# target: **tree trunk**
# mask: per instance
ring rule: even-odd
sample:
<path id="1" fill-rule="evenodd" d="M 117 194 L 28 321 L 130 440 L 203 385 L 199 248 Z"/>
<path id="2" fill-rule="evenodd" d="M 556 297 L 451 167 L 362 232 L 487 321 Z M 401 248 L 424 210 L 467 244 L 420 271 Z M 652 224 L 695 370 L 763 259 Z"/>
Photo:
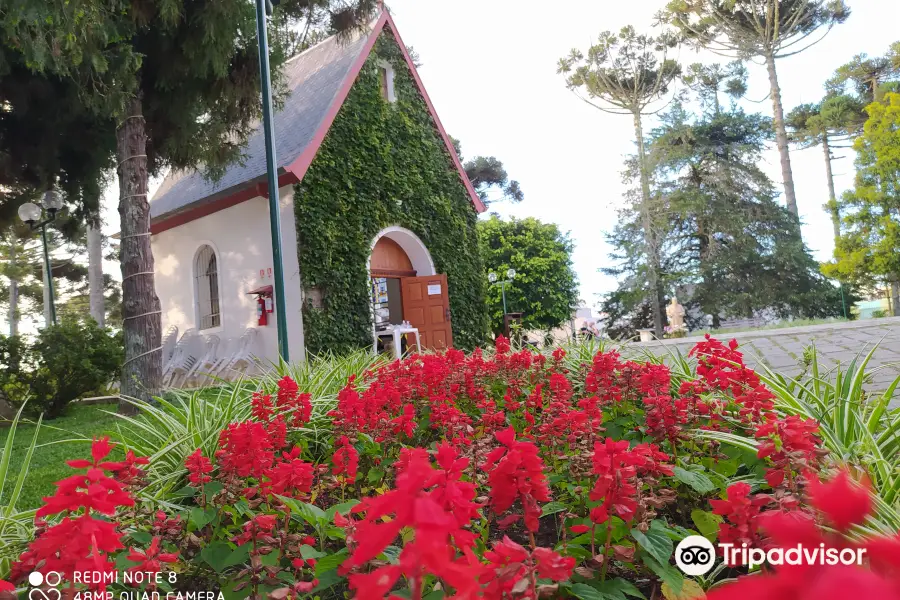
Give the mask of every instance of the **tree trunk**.
<path id="1" fill-rule="evenodd" d="M 87 227 L 88 269 L 90 315 L 102 328 L 105 324 L 105 299 L 104 294 L 102 242 L 101 224 L 98 218 L 93 221 L 89 219 Z"/>
<path id="2" fill-rule="evenodd" d="M 765 56 L 771 90 L 777 147 L 780 154 L 780 159 L 785 195 L 786 207 L 799 221 L 799 214 L 789 152 L 789 143 L 785 125 L 781 93 L 778 81 L 774 55 L 770 53 Z"/>
<path id="3" fill-rule="evenodd" d="M 896 277 L 891 283 L 891 293 L 892 315 L 895 316 L 900 316 L 900 281 Z"/>
<path id="4" fill-rule="evenodd" d="M 118 176 L 120 187 L 119 211 L 121 222 L 120 264 L 122 273 L 123 315 L 123 327 L 125 350 L 125 361 L 122 372 L 121 395 L 146 401 L 159 393 L 161 381 L 161 327 L 160 304 L 154 285 L 154 262 L 151 250 L 146 147 L 147 140 L 140 96 L 128 102 L 125 120 L 117 129 L 117 144 Z M 120 401 L 119 412 L 134 412 L 134 407 L 124 401 Z"/>
<path id="5" fill-rule="evenodd" d="M 825 154 L 825 158 L 826 172 L 829 196 L 829 200 L 826 206 L 831 215 L 833 225 L 834 237 L 836 245 L 840 237 L 840 214 L 836 196 L 834 180 L 832 168 L 832 159 L 830 151 L 830 146 L 827 131 L 823 136 L 823 146 Z"/>
<path id="6" fill-rule="evenodd" d="M 18 335 L 18 280 L 13 277 L 9 277 L 9 310 L 8 314 L 9 330 L 9 336 L 12 337 Z M 16 256 L 17 254 L 16 241 L 14 234 L 11 240 L 9 255 L 10 274 L 17 271 Z"/>
<path id="7" fill-rule="evenodd" d="M 660 260 L 657 245 L 656 235 L 653 229 L 650 208 L 650 191 L 649 176 L 647 169 L 641 117 L 640 112 L 634 112 L 634 123 L 638 149 L 639 169 L 642 194 L 642 198 L 640 210 L 647 254 L 648 272 L 648 281 L 650 288 L 650 300 L 653 317 L 654 331 L 657 338 L 663 338 L 664 326 L 662 290 L 659 283 Z"/>

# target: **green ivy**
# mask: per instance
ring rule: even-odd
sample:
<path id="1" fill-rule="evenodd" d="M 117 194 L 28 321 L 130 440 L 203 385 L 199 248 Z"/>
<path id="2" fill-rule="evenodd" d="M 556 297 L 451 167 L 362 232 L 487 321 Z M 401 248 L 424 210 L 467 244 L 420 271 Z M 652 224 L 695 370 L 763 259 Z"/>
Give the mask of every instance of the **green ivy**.
<path id="1" fill-rule="evenodd" d="M 306 346 L 313 354 L 325 350 L 342 351 L 371 345 L 372 321 L 367 263 L 373 238 L 385 227 L 398 225 L 414 232 L 428 248 L 438 273 L 447 273 L 455 347 L 469 349 L 484 341 L 487 331 L 483 270 L 476 230 L 477 216 L 464 186 L 393 37 L 387 31 L 381 35 L 304 178 L 294 189 L 300 271 L 306 289 L 315 288 L 322 294 L 321 307 L 308 302 L 303 307 Z M 388 60 L 394 68 L 396 103 L 389 103 L 381 97 L 377 61 Z"/>

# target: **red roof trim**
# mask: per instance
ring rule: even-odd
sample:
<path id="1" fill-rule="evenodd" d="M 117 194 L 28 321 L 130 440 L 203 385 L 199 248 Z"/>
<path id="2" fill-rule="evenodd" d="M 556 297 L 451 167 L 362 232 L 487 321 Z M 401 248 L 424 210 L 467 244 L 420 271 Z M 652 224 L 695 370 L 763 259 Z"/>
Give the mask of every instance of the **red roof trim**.
<path id="1" fill-rule="evenodd" d="M 268 197 L 268 185 L 265 181 L 254 185 L 249 185 L 230 194 L 212 201 L 166 217 L 157 222 L 151 224 L 150 228 L 151 234 L 157 234 L 200 218 L 231 207 L 256 197 Z M 299 182 L 292 173 L 284 173 L 279 176 L 278 183 L 279 187 Z"/>
<path id="2" fill-rule="evenodd" d="M 315 157 L 329 130 L 346 99 L 361 70 L 369 56 L 387 19 L 387 11 L 383 11 L 373 28 L 362 50 L 348 72 L 329 109 L 312 139 L 301 154 L 285 169 L 297 177 L 298 181 L 302 179 Z"/>
<path id="3" fill-rule="evenodd" d="M 462 180 L 468 192 L 473 205 L 478 213 L 485 212 L 486 207 L 479 197 L 465 172 L 450 138 L 440 120 L 421 79 L 395 24 L 389 13 L 385 11 L 387 22 L 395 36 L 403 56 L 432 117 Z"/>
<path id="4" fill-rule="evenodd" d="M 379 35 L 386 24 L 390 27 L 419 91 L 423 98 L 463 183 L 477 212 L 482 213 L 486 208 L 468 178 L 452 143 L 441 122 L 412 60 L 388 11 L 384 10 L 376 22 L 363 49 L 352 66 L 314 136 L 302 154 L 285 168 L 285 173 L 279 176 L 279 186 L 300 182 L 310 166 L 367 59 Z M 151 225 L 151 233 L 156 234 L 219 211 L 261 195 L 265 195 L 267 183 L 259 183 L 238 190 L 231 194 L 188 210 L 166 217 Z"/>

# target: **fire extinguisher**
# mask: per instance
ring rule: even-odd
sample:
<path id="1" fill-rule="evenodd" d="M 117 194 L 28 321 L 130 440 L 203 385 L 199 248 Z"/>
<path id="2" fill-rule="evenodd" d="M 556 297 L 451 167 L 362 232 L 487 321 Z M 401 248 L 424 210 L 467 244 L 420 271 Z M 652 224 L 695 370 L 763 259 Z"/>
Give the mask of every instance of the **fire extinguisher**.
<path id="1" fill-rule="evenodd" d="M 258 325 L 263 326 L 267 325 L 267 315 L 266 304 L 264 296 L 260 295 L 257 298 L 257 311 Z"/>

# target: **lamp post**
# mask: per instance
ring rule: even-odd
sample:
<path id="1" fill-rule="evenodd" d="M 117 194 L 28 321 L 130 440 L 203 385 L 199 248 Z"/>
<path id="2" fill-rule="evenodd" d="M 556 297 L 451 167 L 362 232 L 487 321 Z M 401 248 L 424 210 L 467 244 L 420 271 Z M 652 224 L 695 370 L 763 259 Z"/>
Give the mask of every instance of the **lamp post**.
<path id="1" fill-rule="evenodd" d="M 19 217 L 33 230 L 40 228 L 42 237 L 44 264 L 44 268 L 47 275 L 47 283 L 49 295 L 49 304 L 51 321 L 53 325 L 57 324 L 53 283 L 46 232 L 46 225 L 55 220 L 57 212 L 62 208 L 63 204 L 60 194 L 53 190 L 48 190 L 44 195 L 41 207 L 31 202 L 23 203 L 18 210 Z M 47 212 L 48 218 L 41 220 L 43 211 Z"/>
<path id="2" fill-rule="evenodd" d="M 261 88 L 262 92 L 263 124 L 265 139 L 269 211 L 274 273 L 274 285 L 276 301 L 275 311 L 279 353 L 282 360 L 289 362 L 282 256 L 282 244 L 279 201 L 280 197 L 277 179 L 277 171 L 274 141 L 273 107 L 270 80 L 269 54 L 267 38 L 267 16 L 272 14 L 272 5 L 278 4 L 280 0 L 256 0 L 256 14 Z"/>
<path id="3" fill-rule="evenodd" d="M 516 274 L 514 269 L 511 268 L 507 270 L 506 275 L 507 279 L 498 282 L 498 276 L 493 272 L 488 273 L 488 279 L 491 285 L 500 285 L 501 289 L 503 308 L 503 315 L 507 315 L 507 307 L 505 293 L 505 285 L 511 284 Z"/>

